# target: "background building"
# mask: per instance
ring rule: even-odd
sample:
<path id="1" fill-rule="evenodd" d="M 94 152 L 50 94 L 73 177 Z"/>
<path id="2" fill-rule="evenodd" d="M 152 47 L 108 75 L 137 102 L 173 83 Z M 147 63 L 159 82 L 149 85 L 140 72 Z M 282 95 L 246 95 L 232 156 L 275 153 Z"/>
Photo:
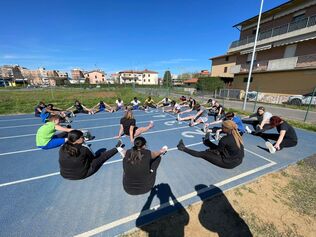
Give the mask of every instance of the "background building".
<path id="1" fill-rule="evenodd" d="M 145 69 L 146 70 L 141 71 L 129 70 L 119 72 L 119 83 L 122 84 L 132 84 L 134 83 L 140 85 L 158 85 L 158 72 L 156 72 Z"/>
<path id="2" fill-rule="evenodd" d="M 250 90 L 257 90 L 261 92 L 267 92 L 283 94 L 303 94 L 312 91 L 316 84 L 316 0 L 292 0 L 267 11 L 262 14 L 260 29 L 255 57 L 253 72 L 250 85 Z M 212 74 L 217 75 L 221 71 L 234 76 L 232 83 L 232 88 L 239 89 L 245 89 L 249 71 L 255 36 L 258 16 L 256 16 L 239 23 L 234 26 L 240 30 L 240 35 L 239 40 L 233 42 L 229 48 L 227 54 L 223 56 L 212 58 Z M 225 60 L 227 56 L 231 59 L 231 66 L 229 66 Z"/>
<path id="3" fill-rule="evenodd" d="M 84 75 L 86 82 L 89 82 L 89 84 L 107 84 L 106 75 L 107 74 L 103 71 L 99 69 L 95 70 L 93 70 L 89 72 L 85 72 Z"/>

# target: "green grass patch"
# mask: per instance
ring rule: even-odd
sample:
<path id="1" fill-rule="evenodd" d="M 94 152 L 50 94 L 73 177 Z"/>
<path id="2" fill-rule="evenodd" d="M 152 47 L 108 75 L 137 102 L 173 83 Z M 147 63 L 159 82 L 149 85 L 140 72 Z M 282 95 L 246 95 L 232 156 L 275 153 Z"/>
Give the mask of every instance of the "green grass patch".
<path id="1" fill-rule="evenodd" d="M 34 112 L 34 108 L 40 101 L 44 101 L 46 104 L 51 103 L 55 106 L 64 109 L 66 109 L 74 104 L 74 100 L 78 99 L 85 105 L 88 107 L 92 107 L 102 100 L 109 104 L 114 104 L 117 97 L 119 97 L 126 103 L 128 103 L 136 96 L 139 100 L 144 101 L 147 96 L 146 94 L 135 93 L 132 88 L 127 87 L 127 88 L 122 87 L 118 88 L 112 87 L 93 89 L 85 88 L 57 88 L 51 89 L 47 88 L 43 89 L 20 90 L 0 91 L 0 114 L 9 114 L 30 113 Z M 153 97 L 157 102 L 160 97 Z"/>

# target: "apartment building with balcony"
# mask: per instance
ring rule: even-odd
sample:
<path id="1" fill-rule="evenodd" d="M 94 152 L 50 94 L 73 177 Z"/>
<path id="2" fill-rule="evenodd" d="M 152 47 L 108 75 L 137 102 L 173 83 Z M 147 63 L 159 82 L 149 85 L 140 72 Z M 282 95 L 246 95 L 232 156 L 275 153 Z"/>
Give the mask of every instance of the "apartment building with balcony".
<path id="1" fill-rule="evenodd" d="M 71 74 L 72 80 L 71 78 L 70 83 L 74 84 L 79 83 L 84 83 L 85 81 L 84 71 L 80 69 L 76 68 L 75 68 L 71 70 Z"/>
<path id="2" fill-rule="evenodd" d="M 283 94 L 303 94 L 312 91 L 316 84 L 316 0 L 292 0 L 267 11 L 262 14 L 253 70 L 250 86 L 250 90 L 258 90 L 262 92 L 278 93 Z M 235 65 L 230 66 L 227 70 L 234 78 L 231 88 L 241 89 L 245 89 L 248 75 L 253 48 L 258 16 L 251 18 L 239 23 L 234 26 L 240 30 L 240 36 L 239 40 L 232 42 L 227 52 L 228 57 L 236 57 Z"/>
<path id="3" fill-rule="evenodd" d="M 117 74 L 119 74 L 119 83 L 122 84 L 128 84 L 147 85 L 158 85 L 158 72 L 152 71 L 146 69 L 142 71 L 131 70 L 121 71 Z"/>
<path id="4" fill-rule="evenodd" d="M 97 70 L 94 70 L 87 72 L 84 73 L 84 78 L 85 76 L 86 81 L 89 81 L 89 84 L 107 84 L 106 75 L 107 74 L 103 71 L 99 69 L 95 69 Z"/>

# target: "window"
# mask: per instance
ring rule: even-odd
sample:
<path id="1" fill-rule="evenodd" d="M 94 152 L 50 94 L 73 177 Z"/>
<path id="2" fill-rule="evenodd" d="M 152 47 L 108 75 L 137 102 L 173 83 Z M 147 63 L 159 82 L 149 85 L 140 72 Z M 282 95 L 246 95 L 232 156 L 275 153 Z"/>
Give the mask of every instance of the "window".
<path id="1" fill-rule="evenodd" d="M 148 74 L 148 77 L 150 77 L 150 74 Z"/>
<path id="2" fill-rule="evenodd" d="M 295 22 L 301 20 L 305 18 L 305 13 L 297 15 L 296 16 L 294 15 L 291 22 Z"/>
<path id="3" fill-rule="evenodd" d="M 95 79 L 97 79 L 97 75 L 95 75 Z"/>
<path id="4" fill-rule="evenodd" d="M 243 82 L 246 83 L 247 83 L 248 79 L 248 77 L 244 77 L 244 78 Z M 250 83 L 253 82 L 253 77 L 250 78 Z"/>
<path id="5" fill-rule="evenodd" d="M 226 56 L 225 59 L 225 61 L 229 61 L 229 56 Z"/>
<path id="6" fill-rule="evenodd" d="M 150 79 L 148 79 L 148 82 L 150 82 Z"/>
<path id="7" fill-rule="evenodd" d="M 227 67 L 224 67 L 224 73 L 227 73 Z"/>
<path id="8" fill-rule="evenodd" d="M 247 61 L 245 62 L 250 63 L 251 62 L 252 54 L 253 53 L 249 53 L 247 56 Z M 254 63 L 256 61 L 257 51 L 254 56 Z"/>
<path id="9" fill-rule="evenodd" d="M 294 44 L 292 45 L 290 45 L 286 46 L 284 53 L 284 58 L 294 57 L 296 52 L 296 46 L 298 45 Z"/>

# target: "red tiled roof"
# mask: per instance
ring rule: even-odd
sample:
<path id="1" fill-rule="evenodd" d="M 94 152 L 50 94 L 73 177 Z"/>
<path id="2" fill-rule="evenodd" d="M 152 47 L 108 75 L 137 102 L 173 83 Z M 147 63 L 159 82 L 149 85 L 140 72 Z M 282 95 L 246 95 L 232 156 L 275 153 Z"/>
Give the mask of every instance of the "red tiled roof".
<path id="1" fill-rule="evenodd" d="M 187 83 L 188 85 L 188 83 L 192 84 L 196 84 L 197 83 L 199 79 L 197 78 L 193 78 L 183 81 L 183 83 Z"/>
<path id="2" fill-rule="evenodd" d="M 151 73 L 158 74 L 158 72 L 152 71 L 146 69 L 142 71 L 132 70 L 126 70 L 118 72 L 120 73 L 140 73 L 138 74 L 147 73 Z"/>

